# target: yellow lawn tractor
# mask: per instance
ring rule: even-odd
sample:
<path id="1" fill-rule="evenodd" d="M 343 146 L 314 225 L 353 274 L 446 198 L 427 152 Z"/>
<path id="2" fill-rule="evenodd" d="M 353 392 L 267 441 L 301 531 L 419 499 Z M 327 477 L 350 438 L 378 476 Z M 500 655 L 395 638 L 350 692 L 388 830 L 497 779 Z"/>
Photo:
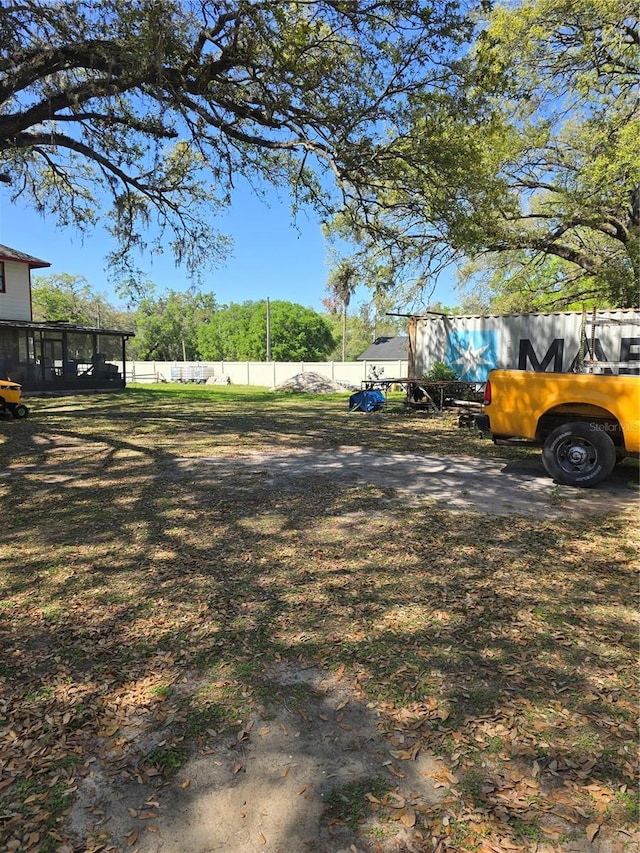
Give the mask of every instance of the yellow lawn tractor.
<path id="1" fill-rule="evenodd" d="M 26 405 L 22 402 L 21 393 L 21 385 L 9 380 L 0 380 L 0 413 L 10 412 L 14 418 L 20 419 L 28 417 L 29 410 Z"/>

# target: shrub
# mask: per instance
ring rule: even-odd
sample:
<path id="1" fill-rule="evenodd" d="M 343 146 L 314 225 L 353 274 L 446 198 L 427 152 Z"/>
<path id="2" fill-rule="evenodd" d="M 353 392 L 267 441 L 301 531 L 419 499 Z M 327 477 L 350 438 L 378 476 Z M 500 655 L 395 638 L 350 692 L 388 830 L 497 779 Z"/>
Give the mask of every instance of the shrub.
<path id="1" fill-rule="evenodd" d="M 442 362 L 435 362 L 427 373 L 423 377 L 424 380 L 433 382 L 440 381 L 457 381 L 459 378 L 455 370 L 448 365 Z"/>

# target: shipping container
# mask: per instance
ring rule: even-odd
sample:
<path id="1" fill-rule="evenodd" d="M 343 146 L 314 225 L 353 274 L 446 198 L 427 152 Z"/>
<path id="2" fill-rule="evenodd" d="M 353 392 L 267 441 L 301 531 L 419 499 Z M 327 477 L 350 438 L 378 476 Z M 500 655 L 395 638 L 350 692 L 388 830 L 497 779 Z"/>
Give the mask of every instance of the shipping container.
<path id="1" fill-rule="evenodd" d="M 410 346 L 410 375 L 423 378 L 435 363 L 442 362 L 454 369 L 461 381 L 484 382 L 492 368 L 518 369 L 542 372 L 562 372 L 583 371 L 631 374 L 640 374 L 640 311 L 619 309 L 599 312 L 567 312 L 470 316 L 439 315 L 411 317 L 409 324 Z"/>

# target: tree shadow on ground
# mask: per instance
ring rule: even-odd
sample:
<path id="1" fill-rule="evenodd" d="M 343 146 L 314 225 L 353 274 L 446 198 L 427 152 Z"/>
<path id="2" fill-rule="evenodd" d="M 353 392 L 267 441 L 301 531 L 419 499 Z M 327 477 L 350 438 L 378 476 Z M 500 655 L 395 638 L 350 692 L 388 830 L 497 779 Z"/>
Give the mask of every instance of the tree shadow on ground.
<path id="1" fill-rule="evenodd" d="M 634 547 L 626 529 L 630 516 L 606 517 L 596 531 L 590 517 L 537 519 L 514 516 L 498 524 L 473 511 L 458 516 L 432 503 L 404 508 L 385 487 L 315 474 L 286 489 L 248 468 L 240 477 L 215 479 L 177 472 L 176 455 L 162 443 L 144 442 L 113 421 L 114 435 L 69 417 L 62 428 L 23 432 L 15 455 L 8 440 L 2 481 L 4 560 L 0 617 L 4 714 L 11 733 L 0 795 L 14 809 L 1 840 L 15 838 L 20 826 L 35 826 L 45 806 L 53 817 L 39 824 L 43 839 L 63 832 L 64 811 L 51 805 L 64 783 L 70 791 L 94 760 L 122 779 L 150 786 L 215 732 L 235 732 L 264 705 L 264 673 L 277 660 L 307 662 L 343 672 L 375 705 L 389 738 L 402 738 L 400 748 L 435 749 L 466 774 L 479 773 L 484 784 L 462 793 L 511 833 L 523 813 L 520 800 L 510 809 L 500 797 L 507 767 L 538 765 L 538 783 L 575 788 L 574 807 L 588 814 L 587 797 L 616 791 L 631 780 L 629 746 L 634 713 L 629 685 L 637 639 L 632 627 Z M 16 786 L 26 773 L 35 783 L 22 798 Z"/>

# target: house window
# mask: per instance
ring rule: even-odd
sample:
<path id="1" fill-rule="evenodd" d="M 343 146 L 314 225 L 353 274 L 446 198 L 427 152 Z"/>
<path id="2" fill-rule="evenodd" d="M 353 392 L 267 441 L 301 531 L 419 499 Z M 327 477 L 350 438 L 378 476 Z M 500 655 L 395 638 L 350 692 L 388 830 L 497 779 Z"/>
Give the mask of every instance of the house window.
<path id="1" fill-rule="evenodd" d="M 6 293 L 5 272 L 5 266 L 4 262 L 0 261 L 0 293 Z"/>

